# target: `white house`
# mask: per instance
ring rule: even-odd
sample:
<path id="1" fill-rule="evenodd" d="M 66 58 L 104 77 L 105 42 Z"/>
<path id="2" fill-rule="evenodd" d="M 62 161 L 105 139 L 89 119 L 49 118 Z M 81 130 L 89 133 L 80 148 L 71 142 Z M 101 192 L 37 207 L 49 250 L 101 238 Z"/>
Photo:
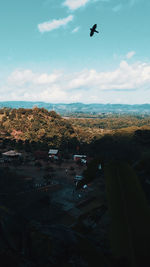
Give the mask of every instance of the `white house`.
<path id="1" fill-rule="evenodd" d="M 49 153 L 49 158 L 58 159 L 58 149 L 49 149 L 48 155 Z"/>

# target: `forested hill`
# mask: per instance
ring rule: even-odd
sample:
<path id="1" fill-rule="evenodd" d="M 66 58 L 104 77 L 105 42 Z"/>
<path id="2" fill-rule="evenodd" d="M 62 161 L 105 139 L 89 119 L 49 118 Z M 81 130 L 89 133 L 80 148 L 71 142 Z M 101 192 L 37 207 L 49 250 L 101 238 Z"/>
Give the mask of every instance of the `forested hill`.
<path id="1" fill-rule="evenodd" d="M 111 144 L 116 144 L 116 140 L 126 146 L 126 139 L 132 140 L 136 142 L 136 132 L 139 139 L 145 142 L 148 144 L 150 136 L 150 116 L 138 116 L 124 115 L 118 116 L 112 115 L 94 119 L 95 118 L 64 118 L 54 111 L 49 111 L 43 108 L 35 107 L 31 109 L 25 109 L 21 108 L 17 109 L 5 108 L 0 109 L 0 147 L 6 147 L 11 150 L 14 146 L 17 149 L 21 149 L 25 146 L 27 151 L 40 149 L 46 151 L 49 147 L 53 148 L 57 148 L 61 151 L 74 151 L 78 148 L 82 153 L 86 151 L 102 151 L 102 146 L 104 153 L 109 150 L 116 151 L 116 145 L 113 149 Z M 130 141 L 128 142 L 130 149 L 131 147 Z M 105 142 L 108 147 L 104 146 Z M 89 144 L 91 148 L 89 149 Z"/>
<path id="2" fill-rule="evenodd" d="M 4 102 L 0 102 L 0 108 L 6 107 L 13 108 L 28 108 L 28 109 L 32 108 L 36 106 L 40 108 L 44 108 L 48 110 L 54 110 L 64 116 L 64 115 L 68 115 L 82 113 L 90 114 L 107 113 L 111 113 L 130 114 L 146 114 L 146 113 L 150 114 L 150 104 L 135 105 L 119 104 L 92 104 L 74 103 L 66 104 L 60 103 L 56 104 L 41 102 L 18 101 L 17 101 L 6 101 Z"/>
<path id="3" fill-rule="evenodd" d="M 0 109 L 0 138 L 7 137 L 7 139 L 21 140 L 23 141 L 27 140 L 37 142 L 44 142 L 50 145 L 52 144 L 58 147 L 60 143 L 62 143 L 69 139 L 70 140 L 74 139 L 75 134 L 74 130 L 72 126 L 68 120 L 64 119 L 54 111 L 49 111 L 43 108 L 40 109 L 36 107 L 32 109 L 25 109 L 21 108 L 17 109 L 10 109 L 6 108 Z"/>

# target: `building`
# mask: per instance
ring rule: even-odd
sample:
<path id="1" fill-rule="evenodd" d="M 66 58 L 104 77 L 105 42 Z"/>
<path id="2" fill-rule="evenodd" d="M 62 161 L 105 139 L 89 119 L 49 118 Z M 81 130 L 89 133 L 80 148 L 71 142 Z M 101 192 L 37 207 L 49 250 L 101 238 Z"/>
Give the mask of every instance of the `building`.
<path id="1" fill-rule="evenodd" d="M 58 152 L 58 150 L 56 149 L 49 149 L 48 155 L 49 153 L 49 158 L 57 160 L 59 159 Z"/>
<path id="2" fill-rule="evenodd" d="M 12 150 L 2 153 L 2 157 L 4 158 L 4 161 L 8 161 L 9 163 L 9 161 L 18 160 L 19 159 L 20 160 L 22 156 L 22 153 L 19 153 L 13 150 Z"/>
<path id="3" fill-rule="evenodd" d="M 81 162 L 86 164 L 87 158 L 87 156 L 85 155 L 74 155 L 73 157 L 74 161 L 77 161 L 75 162 L 80 161 L 81 161 Z"/>

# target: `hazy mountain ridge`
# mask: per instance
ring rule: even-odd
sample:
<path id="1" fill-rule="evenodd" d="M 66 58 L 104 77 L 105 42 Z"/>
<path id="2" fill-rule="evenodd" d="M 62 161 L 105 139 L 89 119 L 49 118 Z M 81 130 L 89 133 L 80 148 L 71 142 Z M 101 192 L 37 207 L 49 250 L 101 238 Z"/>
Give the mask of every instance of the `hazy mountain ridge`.
<path id="1" fill-rule="evenodd" d="M 32 108 L 35 106 L 42 108 L 42 107 L 48 110 L 54 110 L 62 115 L 68 115 L 72 113 L 87 113 L 91 114 L 106 113 L 122 113 L 120 114 L 127 113 L 132 113 L 139 114 L 137 113 L 144 114 L 149 114 L 150 112 L 150 104 L 137 104 L 133 105 L 125 104 L 106 104 L 96 103 L 90 104 L 76 103 L 71 103 L 67 104 L 63 103 L 57 103 L 57 104 L 41 102 L 21 101 L 4 101 L 0 102 L 0 108 L 6 107 L 19 109 L 17 108 Z"/>

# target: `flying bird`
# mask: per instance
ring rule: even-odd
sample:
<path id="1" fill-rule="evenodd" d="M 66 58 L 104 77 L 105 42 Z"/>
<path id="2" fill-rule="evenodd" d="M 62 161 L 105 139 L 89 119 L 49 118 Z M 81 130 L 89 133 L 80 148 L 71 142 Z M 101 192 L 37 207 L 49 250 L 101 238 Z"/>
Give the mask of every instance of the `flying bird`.
<path id="1" fill-rule="evenodd" d="M 97 24 L 94 24 L 92 28 L 90 28 L 90 36 L 92 37 L 94 33 L 94 32 L 99 33 L 96 29 L 97 28 Z"/>

